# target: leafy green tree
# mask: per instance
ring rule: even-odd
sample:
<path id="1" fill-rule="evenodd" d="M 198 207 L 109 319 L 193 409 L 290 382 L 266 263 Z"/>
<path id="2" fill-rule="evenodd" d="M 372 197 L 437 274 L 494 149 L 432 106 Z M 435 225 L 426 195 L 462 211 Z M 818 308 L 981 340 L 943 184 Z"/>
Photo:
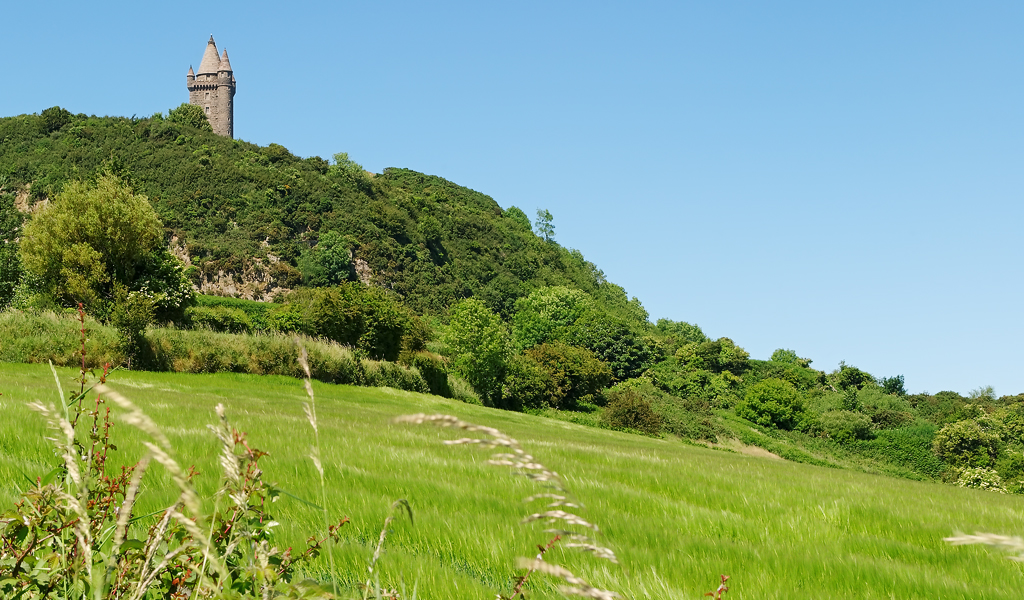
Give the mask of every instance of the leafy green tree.
<path id="1" fill-rule="evenodd" d="M 583 291 L 562 286 L 555 286 L 540 289 L 517 301 L 512 322 L 513 337 L 518 348 L 524 350 L 555 338 L 559 331 L 573 324 L 589 310 L 593 308 L 593 300 Z"/>
<path id="2" fill-rule="evenodd" d="M 457 303 L 451 310 L 449 324 L 440 339 L 448 349 L 453 371 L 468 381 L 482 398 L 491 406 L 501 406 L 502 384 L 504 380 L 510 355 L 510 339 L 504 324 L 481 300 L 470 298 Z"/>
<path id="3" fill-rule="evenodd" d="M 809 368 L 809 366 L 813 361 L 809 359 L 799 357 L 794 350 L 780 348 L 774 351 L 770 360 L 775 362 L 794 365 L 805 368 Z"/>
<path id="4" fill-rule="evenodd" d="M 904 382 L 904 375 L 897 375 L 893 377 L 883 377 L 879 383 L 886 394 L 891 394 L 900 396 L 904 396 L 907 394 Z"/>
<path id="5" fill-rule="evenodd" d="M 100 177 L 94 185 L 72 182 L 24 226 L 20 250 L 24 267 L 37 281 L 41 292 L 60 304 L 70 307 L 81 301 L 90 311 L 104 317 L 108 316 L 115 285 L 123 285 L 127 290 L 146 293 L 162 312 L 182 311 L 193 297 L 182 266 L 165 248 L 161 224 L 145 196 L 137 195 L 118 177 L 108 174 Z"/>
<path id="6" fill-rule="evenodd" d="M 549 211 L 545 209 L 537 209 L 536 226 L 537 234 L 542 237 L 546 242 L 554 242 L 554 233 L 555 229 L 553 223 L 553 217 Z"/>
<path id="7" fill-rule="evenodd" d="M 850 365 L 846 365 L 844 361 L 841 361 L 839 367 L 827 376 L 827 381 L 832 387 L 838 391 L 846 391 L 851 389 L 860 390 L 866 386 L 875 385 L 875 378 L 868 373 Z"/>
<path id="8" fill-rule="evenodd" d="M 596 404 L 603 403 L 602 390 L 610 384 L 612 377 L 611 369 L 587 349 L 575 347 L 558 341 L 545 343 L 527 350 L 525 355 L 537 362 L 550 376 L 557 391 L 550 401 L 553 408 L 572 410 L 577 408 L 582 404 Z"/>
<path id="9" fill-rule="evenodd" d="M 793 385 L 787 381 L 776 379 L 767 379 L 753 385 L 748 388 L 744 398 L 736 407 L 736 415 L 765 427 L 775 427 L 788 430 L 796 428 L 804 423 L 805 416 L 803 403 L 799 393 Z"/>
<path id="10" fill-rule="evenodd" d="M 308 286 L 321 287 L 339 284 L 349 279 L 351 269 L 350 252 L 345 238 L 340 233 L 329 231 L 322 234 L 315 247 L 303 253 L 299 261 L 299 267 L 303 274 L 304 281 Z"/>
<path id="11" fill-rule="evenodd" d="M 530 356 L 526 355 L 519 355 L 512 358 L 509 362 L 506 376 L 503 385 L 503 407 L 511 410 L 534 409 L 540 409 L 549 407 L 556 403 L 559 395 L 559 391 L 552 377 L 543 366 Z"/>
<path id="12" fill-rule="evenodd" d="M 202 107 L 187 103 L 183 103 L 176 108 L 172 109 L 168 112 L 167 121 L 181 124 L 198 129 L 212 132 L 212 128 L 206 115 Z"/>
<path id="13" fill-rule="evenodd" d="M 655 329 L 655 333 L 664 339 L 665 349 L 668 354 L 673 355 L 681 347 L 690 343 L 702 343 L 711 341 L 704 333 L 699 326 L 681 321 L 674 321 L 667 319 L 660 319 L 656 322 Z"/>
<path id="14" fill-rule="evenodd" d="M 528 231 L 532 231 L 532 225 L 527 215 L 519 208 L 515 206 L 512 206 L 503 212 L 503 216 L 515 223 L 525 230 Z"/>
<path id="15" fill-rule="evenodd" d="M 687 368 L 695 370 L 705 370 L 715 373 L 727 371 L 737 376 L 748 368 L 749 354 L 742 348 L 738 346 L 729 338 L 724 337 L 717 340 L 700 343 L 691 343 L 684 346 L 676 352 L 676 356 Z"/>
<path id="16" fill-rule="evenodd" d="M 588 349 L 611 368 L 614 378 L 619 381 L 639 376 L 660 358 L 660 349 L 656 341 L 647 335 L 638 334 L 622 319 L 595 308 L 591 308 L 564 329 L 564 333 L 558 333 L 558 338 L 572 345 Z"/>
<path id="17" fill-rule="evenodd" d="M 43 134 L 49 134 L 60 129 L 71 122 L 72 114 L 68 111 L 58 106 L 54 106 L 43 110 L 40 114 L 40 129 Z"/>

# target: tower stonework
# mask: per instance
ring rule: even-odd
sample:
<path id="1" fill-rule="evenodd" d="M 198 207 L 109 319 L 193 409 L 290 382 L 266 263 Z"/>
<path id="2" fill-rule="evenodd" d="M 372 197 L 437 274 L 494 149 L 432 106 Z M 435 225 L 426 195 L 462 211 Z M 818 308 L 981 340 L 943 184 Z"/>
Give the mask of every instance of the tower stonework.
<path id="1" fill-rule="evenodd" d="M 214 133 L 233 139 L 233 99 L 236 89 L 236 82 L 226 49 L 219 55 L 213 36 L 211 35 L 197 73 L 190 67 L 187 76 L 187 87 L 189 91 L 189 103 L 203 108 Z"/>

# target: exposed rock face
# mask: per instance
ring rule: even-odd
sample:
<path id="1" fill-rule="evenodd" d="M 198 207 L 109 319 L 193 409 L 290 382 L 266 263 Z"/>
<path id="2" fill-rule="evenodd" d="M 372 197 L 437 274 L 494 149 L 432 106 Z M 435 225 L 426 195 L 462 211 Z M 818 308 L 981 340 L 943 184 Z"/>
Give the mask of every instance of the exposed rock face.
<path id="1" fill-rule="evenodd" d="M 266 259 L 253 257 L 244 267 L 242 273 L 225 272 L 224 270 L 210 271 L 202 270 L 199 274 L 199 284 L 193 287 L 200 293 L 210 295 L 232 297 L 267 302 L 271 301 L 277 296 L 291 291 L 291 289 L 274 285 L 273 277 L 266 263 L 274 264 L 281 260 L 268 252 Z M 184 244 L 175 235 L 169 242 L 169 250 L 187 266 L 192 266 L 192 261 Z"/>
<path id="2" fill-rule="evenodd" d="M 358 279 L 365 285 L 371 285 L 373 274 L 372 270 L 366 260 L 358 258 L 353 258 L 353 265 Z"/>

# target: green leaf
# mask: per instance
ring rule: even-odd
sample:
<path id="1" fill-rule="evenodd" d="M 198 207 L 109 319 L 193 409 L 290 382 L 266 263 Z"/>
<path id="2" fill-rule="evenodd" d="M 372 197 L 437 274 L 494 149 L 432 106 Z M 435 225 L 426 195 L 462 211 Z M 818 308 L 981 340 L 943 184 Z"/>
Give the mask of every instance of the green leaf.
<path id="1" fill-rule="evenodd" d="M 63 471 L 63 467 L 57 467 L 48 473 L 44 476 L 41 481 L 41 485 L 44 486 L 48 485 Z"/>

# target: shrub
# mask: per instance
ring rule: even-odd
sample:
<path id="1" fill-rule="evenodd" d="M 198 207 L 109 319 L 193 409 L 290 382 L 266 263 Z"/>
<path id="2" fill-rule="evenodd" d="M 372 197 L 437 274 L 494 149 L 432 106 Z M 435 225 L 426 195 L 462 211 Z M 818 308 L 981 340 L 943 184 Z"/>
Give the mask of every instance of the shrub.
<path id="1" fill-rule="evenodd" d="M 939 479 L 947 466 L 932 452 L 932 443 L 937 429 L 932 424 L 922 424 L 914 426 L 898 429 L 877 431 L 874 439 L 858 442 L 858 447 L 863 454 L 904 468 L 932 479 Z"/>
<path id="2" fill-rule="evenodd" d="M 618 384 L 609 392 L 609 396 L 620 391 L 633 391 L 649 402 L 652 408 L 661 418 L 663 432 L 678 436 L 683 439 L 717 441 L 720 428 L 717 424 L 709 402 L 698 398 L 680 398 L 669 394 L 654 385 L 649 378 L 636 378 Z"/>
<path id="3" fill-rule="evenodd" d="M 363 360 L 362 362 L 365 375 L 365 386 L 370 387 L 390 387 L 396 389 L 425 393 L 429 393 L 429 388 L 423 378 L 415 367 L 405 367 L 396 363 L 381 361 Z"/>
<path id="4" fill-rule="evenodd" d="M 742 348 L 736 345 L 731 339 L 723 337 L 715 341 L 686 344 L 675 353 L 676 358 L 690 370 L 705 370 L 715 373 L 727 371 L 733 374 L 740 374 L 748 368 L 749 354 Z"/>
<path id="5" fill-rule="evenodd" d="M 167 119 L 168 121 L 207 131 L 212 131 L 212 128 L 202 107 L 187 103 L 183 103 L 176 108 L 169 110 Z"/>
<path id="6" fill-rule="evenodd" d="M 610 392 L 607 403 L 602 412 L 602 422 L 612 429 L 629 429 L 639 431 L 654 436 L 660 435 L 662 428 L 662 419 L 652 408 L 651 403 L 635 390 L 623 390 Z"/>
<path id="7" fill-rule="evenodd" d="M 528 350 L 526 355 L 540 365 L 550 376 L 556 391 L 550 406 L 561 409 L 574 409 L 584 403 L 593 404 L 603 404 L 601 392 L 611 382 L 612 372 L 606 364 L 596 358 L 590 350 L 575 347 L 559 342 L 543 343 Z"/>
<path id="8" fill-rule="evenodd" d="M 736 406 L 736 415 L 766 427 L 777 427 L 781 429 L 793 429 L 801 425 L 804 419 L 804 406 L 799 394 L 795 387 L 787 381 L 776 379 L 766 379 L 748 388 L 743 400 Z"/>
<path id="9" fill-rule="evenodd" d="M 152 322 L 154 313 L 153 301 L 138 292 L 128 292 L 123 286 L 118 286 L 115 290 L 115 302 L 110 321 L 118 332 L 118 347 L 128 360 L 129 366 L 134 359 L 138 358 L 140 351 L 145 344 L 144 334 L 147 326 Z"/>
<path id="10" fill-rule="evenodd" d="M 467 381 L 453 374 L 449 373 L 448 378 L 448 384 L 452 392 L 452 398 L 468 404 L 481 405 L 483 404 L 479 396 Z"/>
<path id="11" fill-rule="evenodd" d="M 507 373 L 502 387 L 502 402 L 505 408 L 513 410 L 553 408 L 557 401 L 559 392 L 550 374 L 535 359 L 527 355 L 519 355 L 509 361 Z"/>
<path id="12" fill-rule="evenodd" d="M 975 420 L 962 420 L 945 426 L 938 431 L 933 442 L 933 451 L 945 462 L 955 467 L 988 467 L 993 464 L 998 453 L 999 438 L 997 434 L 985 431 Z"/>
<path id="13" fill-rule="evenodd" d="M 185 315 L 188 322 L 194 328 L 207 328 L 213 331 L 233 333 L 241 333 L 253 331 L 252 322 L 248 315 L 242 310 L 225 306 L 194 306 L 186 310 Z"/>
<path id="14" fill-rule="evenodd" d="M 996 471 L 982 467 L 965 467 L 957 473 L 956 484 L 958 487 L 982 489 L 999 493 L 1007 493 L 1006 489 L 1003 485 L 1002 479 Z"/>
<path id="15" fill-rule="evenodd" d="M 871 435 L 872 422 L 870 418 L 862 413 L 843 410 L 829 411 L 819 415 L 817 421 L 819 426 L 826 436 L 842 444 L 847 444 L 857 440 L 869 439 Z"/>
<path id="16" fill-rule="evenodd" d="M 675 357 L 669 357 L 651 368 L 645 373 L 659 388 L 677 397 L 702 401 L 719 408 L 727 407 L 734 404 L 735 397 L 734 388 L 739 378 L 723 373 L 716 373 L 705 370 L 690 370 Z"/>
<path id="17" fill-rule="evenodd" d="M 449 383 L 447 368 L 444 358 L 437 354 L 425 351 L 402 354 L 401 362 L 406 365 L 417 369 L 427 385 L 429 392 L 434 395 L 451 398 L 453 393 Z"/>

